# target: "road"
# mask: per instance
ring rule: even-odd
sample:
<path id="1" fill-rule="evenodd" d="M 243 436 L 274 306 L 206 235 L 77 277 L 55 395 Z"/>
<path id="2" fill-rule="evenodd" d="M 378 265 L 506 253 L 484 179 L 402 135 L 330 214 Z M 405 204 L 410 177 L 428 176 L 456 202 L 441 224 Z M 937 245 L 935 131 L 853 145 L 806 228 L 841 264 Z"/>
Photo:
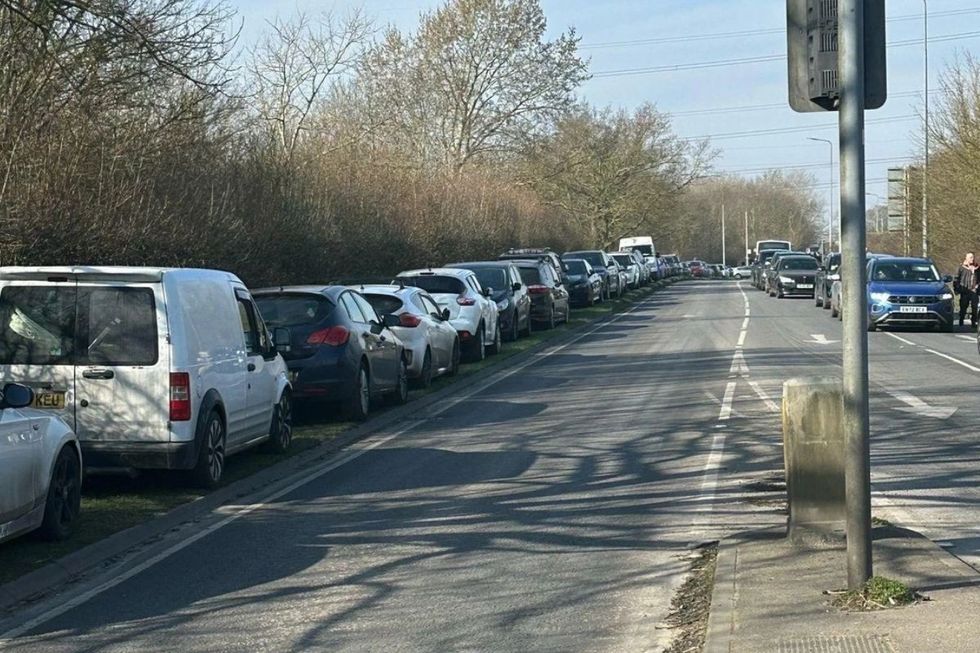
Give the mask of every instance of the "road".
<path id="1" fill-rule="evenodd" d="M 782 381 L 790 376 L 839 373 L 839 324 L 806 300 L 774 300 L 743 283 L 701 282 L 674 286 L 569 344 L 543 352 L 399 426 L 368 438 L 276 497 L 251 497 L 203 522 L 196 534 L 123 569 L 112 570 L 0 623 L 0 640 L 12 651 L 388 650 L 393 651 L 660 651 L 670 636 L 662 627 L 672 595 L 683 579 L 692 545 L 784 520 L 777 493 L 765 492 L 764 482 L 782 467 L 778 407 Z M 953 334 L 871 334 L 876 514 L 925 531 L 969 561 L 980 559 L 980 488 L 971 379 L 980 368 L 974 345 Z"/>

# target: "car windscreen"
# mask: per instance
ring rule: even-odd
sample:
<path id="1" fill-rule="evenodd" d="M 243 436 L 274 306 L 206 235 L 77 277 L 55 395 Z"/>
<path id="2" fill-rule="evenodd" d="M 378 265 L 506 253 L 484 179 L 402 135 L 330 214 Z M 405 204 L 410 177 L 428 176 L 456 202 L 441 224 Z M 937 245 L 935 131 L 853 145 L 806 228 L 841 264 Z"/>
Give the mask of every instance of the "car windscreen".
<path id="1" fill-rule="evenodd" d="M 472 268 L 482 288 L 491 288 L 495 290 L 503 290 L 509 285 L 507 281 L 505 270 L 501 268 Z"/>
<path id="2" fill-rule="evenodd" d="M 327 298 L 321 295 L 312 293 L 297 294 L 257 295 L 255 300 L 261 314 L 267 325 L 271 327 L 290 327 L 317 324 L 329 316 L 334 307 L 333 303 Z"/>
<path id="3" fill-rule="evenodd" d="M 566 255 L 569 259 L 575 258 L 576 259 L 582 259 L 587 261 L 594 267 L 605 267 L 605 261 L 603 255 L 599 252 L 571 252 Z"/>
<path id="4" fill-rule="evenodd" d="M 541 275 L 539 269 L 535 267 L 520 267 L 519 270 L 522 280 L 526 285 L 541 285 L 542 283 Z"/>
<path id="5" fill-rule="evenodd" d="M 7 286 L 0 294 L 0 364 L 54 365 L 61 364 L 92 365 L 154 365 L 158 359 L 157 322 L 153 289 L 126 287 L 24 286 Z"/>
<path id="6" fill-rule="evenodd" d="M 632 265 L 635 265 L 635 261 L 631 257 L 627 255 L 613 255 L 613 257 L 621 266 L 628 267 Z"/>
<path id="7" fill-rule="evenodd" d="M 929 263 L 921 262 L 895 261 L 897 262 L 880 262 L 875 265 L 872 275 L 872 281 L 921 282 L 936 282 L 940 280 L 940 276 L 934 266 Z"/>
<path id="8" fill-rule="evenodd" d="M 800 270 L 804 271 L 815 270 L 818 268 L 818 264 L 815 259 L 807 257 L 792 257 L 788 258 L 784 258 L 779 261 L 779 270 Z"/>
<path id="9" fill-rule="evenodd" d="M 431 294 L 464 294 L 466 290 L 464 282 L 456 277 L 433 275 L 422 275 L 418 276 L 413 276 L 399 277 L 399 280 L 408 285 L 420 288 Z"/>
<path id="10" fill-rule="evenodd" d="M 384 294 L 378 294 L 364 293 L 363 296 L 371 305 L 379 315 L 394 314 L 402 308 L 404 304 L 400 298 Z"/>
<path id="11" fill-rule="evenodd" d="M 567 270 L 571 275 L 586 275 L 588 273 L 585 261 L 581 260 L 570 259 L 565 262 Z"/>
<path id="12" fill-rule="evenodd" d="M 832 254 L 827 261 L 827 269 L 831 271 L 835 271 L 839 268 L 840 264 L 840 254 Z"/>

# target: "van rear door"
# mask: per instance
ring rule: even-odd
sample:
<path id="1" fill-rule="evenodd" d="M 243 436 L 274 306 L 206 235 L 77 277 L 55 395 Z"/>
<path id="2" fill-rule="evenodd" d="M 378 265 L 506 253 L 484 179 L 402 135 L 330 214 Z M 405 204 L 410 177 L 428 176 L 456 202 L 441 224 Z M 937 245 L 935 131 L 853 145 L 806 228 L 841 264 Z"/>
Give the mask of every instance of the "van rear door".
<path id="1" fill-rule="evenodd" d="M 50 280 L 27 280 L 5 283 L 0 290 L 0 376 L 4 382 L 20 382 L 35 389 L 35 407 L 49 410 L 75 429 L 75 382 L 74 359 L 75 355 L 76 281 L 61 277 L 55 277 Z"/>
<path id="2" fill-rule="evenodd" d="M 161 283 L 140 283 L 88 282 L 82 276 L 77 287 L 76 335 L 75 356 L 76 433 L 82 441 L 97 442 L 125 441 L 136 442 L 169 442 L 169 392 L 170 350 L 168 344 L 168 325 Z"/>

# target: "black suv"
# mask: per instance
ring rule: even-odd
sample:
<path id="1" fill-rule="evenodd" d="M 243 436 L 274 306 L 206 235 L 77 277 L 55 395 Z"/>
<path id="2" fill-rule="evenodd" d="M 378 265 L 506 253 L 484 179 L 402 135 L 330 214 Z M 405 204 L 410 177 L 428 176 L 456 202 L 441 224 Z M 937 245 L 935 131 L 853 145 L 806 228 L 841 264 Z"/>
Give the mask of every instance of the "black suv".
<path id="1" fill-rule="evenodd" d="M 521 260 L 531 260 L 546 259 L 552 267 L 558 279 L 564 282 L 567 274 L 567 270 L 559 254 L 549 248 L 512 248 L 498 256 L 498 260 L 508 260 L 512 261 Z"/>
<path id="2" fill-rule="evenodd" d="M 531 297 L 531 319 L 549 328 L 553 328 L 558 322 L 568 322 L 570 315 L 569 294 L 563 282 L 556 274 L 550 261 L 544 258 L 537 260 L 515 260 L 514 262 Z"/>
<path id="3" fill-rule="evenodd" d="M 840 279 L 839 270 L 841 258 L 840 253 L 831 253 L 825 257 L 825 259 L 817 271 L 815 285 L 815 306 L 829 310 L 831 307 L 831 302 L 833 282 Z"/>

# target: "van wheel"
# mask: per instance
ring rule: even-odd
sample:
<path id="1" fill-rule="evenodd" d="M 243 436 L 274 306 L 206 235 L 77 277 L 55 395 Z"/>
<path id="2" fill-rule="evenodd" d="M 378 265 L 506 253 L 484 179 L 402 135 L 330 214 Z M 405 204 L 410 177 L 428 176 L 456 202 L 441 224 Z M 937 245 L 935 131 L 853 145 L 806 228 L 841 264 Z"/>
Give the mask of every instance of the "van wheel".
<path id="1" fill-rule="evenodd" d="M 292 437 L 292 409 L 291 398 L 288 391 L 285 390 L 279 402 L 275 407 L 270 431 L 269 448 L 275 453 L 281 454 L 287 452 L 290 446 Z"/>
<path id="2" fill-rule="evenodd" d="M 43 519 L 39 532 L 42 538 L 49 540 L 63 540 L 69 537 L 74 530 L 80 513 L 81 471 L 78 456 L 71 446 L 65 446 L 59 453 L 54 466 L 51 480 L 48 488 Z"/>
<path id="3" fill-rule="evenodd" d="M 197 463 L 193 471 L 194 479 L 198 485 L 207 488 L 212 488 L 217 486 L 222 478 L 225 461 L 225 453 L 226 437 L 225 426 L 219 413 L 212 410 L 205 423 L 203 435 L 199 451 Z"/>
<path id="4" fill-rule="evenodd" d="M 370 378 L 366 365 L 363 361 L 355 378 L 355 386 L 345 411 L 348 417 L 355 421 L 365 421 L 368 417 L 370 410 L 371 393 L 370 390 Z"/>

